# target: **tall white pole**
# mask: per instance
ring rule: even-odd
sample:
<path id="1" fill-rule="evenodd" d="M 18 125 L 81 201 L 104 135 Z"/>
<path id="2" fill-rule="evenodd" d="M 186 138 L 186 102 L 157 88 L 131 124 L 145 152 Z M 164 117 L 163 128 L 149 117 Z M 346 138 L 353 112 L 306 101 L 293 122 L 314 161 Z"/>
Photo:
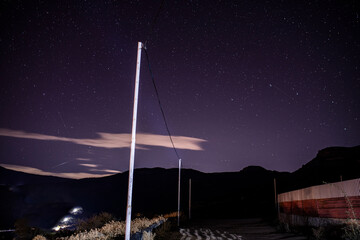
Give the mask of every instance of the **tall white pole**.
<path id="1" fill-rule="evenodd" d="M 275 208 L 277 213 L 278 221 L 280 218 L 279 206 L 278 199 L 277 189 L 276 182 L 276 178 L 274 178 L 274 187 L 275 203 Z"/>
<path id="2" fill-rule="evenodd" d="M 179 165 L 178 169 L 179 167 L 178 178 L 178 211 L 177 213 L 178 221 L 177 223 L 179 227 L 180 223 L 180 189 L 181 173 L 181 159 L 179 159 Z"/>
<path id="3" fill-rule="evenodd" d="M 191 177 L 189 180 L 189 221 L 191 218 Z"/>
<path id="4" fill-rule="evenodd" d="M 276 178 L 273 179 L 274 183 L 274 198 L 275 208 L 277 208 L 277 193 L 276 182 Z"/>
<path id="5" fill-rule="evenodd" d="M 129 169 L 128 192 L 127 204 L 126 221 L 126 225 L 125 238 L 126 240 L 130 240 L 131 217 L 132 203 L 132 197 L 133 181 L 134 163 L 135 151 L 136 133 L 137 113 L 138 101 L 139 83 L 140 71 L 141 55 L 142 43 L 138 41 L 137 60 L 136 70 L 135 85 L 134 102 L 133 111 L 132 132 L 131 147 L 130 158 Z"/>

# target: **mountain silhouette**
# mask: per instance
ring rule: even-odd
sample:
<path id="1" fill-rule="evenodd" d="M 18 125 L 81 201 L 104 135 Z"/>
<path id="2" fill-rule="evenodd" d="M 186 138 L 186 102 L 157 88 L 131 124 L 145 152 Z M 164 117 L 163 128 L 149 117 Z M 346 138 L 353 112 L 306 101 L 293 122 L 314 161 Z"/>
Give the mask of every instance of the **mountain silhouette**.
<path id="1" fill-rule="evenodd" d="M 273 171 L 267 170 L 259 166 L 249 166 L 237 172 L 211 173 L 205 173 L 190 169 L 181 169 L 181 209 L 186 215 L 188 211 L 189 179 L 192 179 L 192 218 L 221 218 L 266 217 L 271 216 L 275 213 L 274 194 L 274 180 L 276 178 L 278 193 L 328 182 L 340 181 L 340 176 L 344 180 L 360 177 L 360 146 L 350 148 L 340 147 L 332 147 L 321 150 L 315 158 L 293 173 Z M 30 225 L 48 229 L 54 226 L 59 219 L 75 206 L 81 206 L 84 210 L 84 217 L 101 212 L 108 212 L 123 220 L 126 212 L 126 204 L 128 177 L 128 172 L 121 173 L 106 177 L 75 180 L 54 177 L 40 176 L 17 172 L 0 167 L 0 191 L 2 203 L 0 207 L 1 214 L 0 221 L 0 229 L 13 228 L 15 221 L 20 218 L 26 218 Z M 177 211 L 178 169 L 144 168 L 134 170 L 133 205 L 133 214 L 149 216 Z"/>

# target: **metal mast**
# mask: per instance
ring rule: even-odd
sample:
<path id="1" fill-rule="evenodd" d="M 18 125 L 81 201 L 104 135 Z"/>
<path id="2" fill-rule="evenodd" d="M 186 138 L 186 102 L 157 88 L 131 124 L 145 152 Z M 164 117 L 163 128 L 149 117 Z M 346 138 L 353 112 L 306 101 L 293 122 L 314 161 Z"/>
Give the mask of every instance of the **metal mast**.
<path id="1" fill-rule="evenodd" d="M 136 70 L 135 85 L 134 102 L 133 111 L 132 132 L 131 147 L 130 158 L 129 169 L 128 192 L 127 204 L 126 221 L 126 225 L 125 238 L 126 240 L 130 240 L 131 217 L 132 203 L 132 195 L 133 183 L 134 161 L 135 153 L 136 133 L 137 113 L 138 101 L 139 83 L 140 71 L 141 55 L 142 43 L 138 41 L 137 60 Z"/>
<path id="2" fill-rule="evenodd" d="M 177 224 L 179 227 L 180 223 L 180 191 L 181 193 L 180 189 L 181 185 L 180 187 L 181 179 L 181 159 L 179 159 L 178 174 L 178 207 L 177 217 L 178 219 Z"/>

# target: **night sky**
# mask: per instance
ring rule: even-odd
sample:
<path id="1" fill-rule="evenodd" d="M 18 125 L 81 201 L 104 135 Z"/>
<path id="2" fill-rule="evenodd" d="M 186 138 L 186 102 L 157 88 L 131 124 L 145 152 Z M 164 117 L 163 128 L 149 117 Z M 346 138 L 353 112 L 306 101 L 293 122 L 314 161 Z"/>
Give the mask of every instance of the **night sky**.
<path id="1" fill-rule="evenodd" d="M 2 0 L 0 8 L 1 27 L 0 92 L 0 165 L 12 169 L 33 173 L 76 178 L 107 175 L 128 170 L 137 47 L 138 41 L 146 42 L 151 66 L 168 125 L 184 167 L 209 172 L 238 171 L 249 165 L 259 165 L 271 170 L 294 171 L 313 158 L 321 148 L 333 146 L 354 146 L 360 144 L 360 10 L 358 1 L 212 1 L 204 0 L 164 1 L 160 12 L 157 16 L 161 1 L 18 1 Z M 143 51 L 140 81 L 140 96 L 138 114 L 138 142 L 134 167 L 177 167 L 178 160 L 170 142 L 151 80 L 147 62 Z"/>

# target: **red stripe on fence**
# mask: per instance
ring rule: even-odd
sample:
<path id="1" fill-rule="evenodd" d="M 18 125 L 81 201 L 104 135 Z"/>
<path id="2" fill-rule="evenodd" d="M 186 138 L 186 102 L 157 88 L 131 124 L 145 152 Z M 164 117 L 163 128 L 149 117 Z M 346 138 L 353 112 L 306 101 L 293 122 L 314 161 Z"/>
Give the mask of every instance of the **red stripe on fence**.
<path id="1" fill-rule="evenodd" d="M 347 200 L 345 197 L 335 198 L 319 199 L 303 200 L 288 202 L 280 202 L 279 204 L 281 213 L 296 215 L 313 217 L 330 218 L 339 218 L 337 219 L 355 218 L 360 219 L 360 196 L 353 196 L 351 197 L 347 197 Z M 348 200 L 350 203 L 349 205 Z"/>

